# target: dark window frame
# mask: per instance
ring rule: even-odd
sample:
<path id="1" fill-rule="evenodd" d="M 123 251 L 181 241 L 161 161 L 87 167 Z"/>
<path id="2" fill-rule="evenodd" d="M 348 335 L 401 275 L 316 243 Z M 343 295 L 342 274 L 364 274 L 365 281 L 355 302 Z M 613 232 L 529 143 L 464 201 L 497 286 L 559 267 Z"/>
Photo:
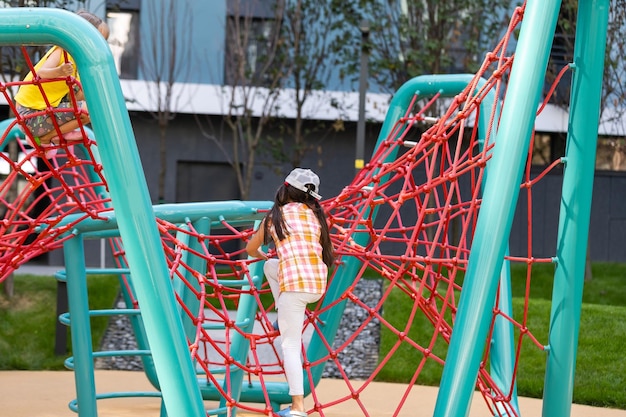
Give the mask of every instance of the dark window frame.
<path id="1" fill-rule="evenodd" d="M 111 29 L 111 33 L 108 41 L 115 59 L 119 59 L 119 63 L 117 62 L 120 79 L 127 79 L 136 80 L 139 76 L 140 49 L 141 45 L 140 28 L 140 12 L 138 7 L 126 9 L 121 9 L 116 7 L 112 8 L 107 7 L 107 20 Z M 122 42 L 117 39 L 114 26 L 111 21 L 114 14 L 123 14 L 130 15 L 128 38 Z M 116 47 L 121 49 L 121 54 L 117 55 Z"/>

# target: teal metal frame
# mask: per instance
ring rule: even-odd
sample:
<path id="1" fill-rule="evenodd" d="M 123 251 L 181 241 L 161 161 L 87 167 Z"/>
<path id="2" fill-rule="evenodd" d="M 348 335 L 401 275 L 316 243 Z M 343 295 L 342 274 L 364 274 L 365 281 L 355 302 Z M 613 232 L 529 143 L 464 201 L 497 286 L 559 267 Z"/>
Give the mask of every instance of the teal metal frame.
<path id="1" fill-rule="evenodd" d="M 188 352 L 180 317 L 177 313 L 174 296 L 145 178 L 129 116 L 112 56 L 106 41 L 91 23 L 73 13 L 58 9 L 26 8 L 12 8 L 0 10 L 0 45 L 36 44 L 43 45 L 52 44 L 59 45 L 71 54 L 80 70 L 83 90 L 90 108 L 91 122 L 110 189 L 111 200 L 118 218 L 120 234 L 125 244 L 127 257 L 138 298 L 142 306 L 142 318 L 154 357 L 166 407 L 182 417 L 196 417 L 205 413 L 201 394 L 195 376 L 195 371 Z M 77 388 L 81 389 L 81 381 L 77 381 Z"/>
<path id="2" fill-rule="evenodd" d="M 462 293 L 434 413 L 435 417 L 468 416 L 481 359 L 482 345 L 488 333 L 491 311 L 519 193 L 519 186 L 543 84 L 560 5 L 558 0 L 528 0 L 521 28 L 507 93 L 507 105 L 503 110 L 496 138 L 497 145 L 489 167 L 489 176 L 485 184 L 483 202 L 478 218 Z M 582 287 L 594 169 L 598 122 L 589 121 L 589 115 L 599 115 L 599 107 L 609 0 L 580 0 L 576 39 L 576 52 L 569 128 L 561 214 L 557 246 L 557 269 L 551 326 L 547 376 L 545 382 L 544 417 L 569 417 L 571 407 L 576 347 L 582 296 Z M 562 375 L 569 375 L 572 379 L 564 380 Z"/>
<path id="3" fill-rule="evenodd" d="M 568 417 L 571 412 L 583 290 L 596 155 L 601 96 L 610 0 L 580 0 L 579 4 L 573 67 L 572 92 L 558 233 L 557 252 L 557 267 L 554 280 L 549 339 L 549 350 L 544 389 L 543 416 Z"/>
<path id="4" fill-rule="evenodd" d="M 187 348 L 184 325 L 174 299 L 174 294 L 156 224 L 155 208 L 151 205 L 146 183 L 118 78 L 108 46 L 97 30 L 83 19 L 64 10 L 20 8 L 0 10 L 0 44 L 58 44 L 72 54 L 81 70 L 82 85 L 89 103 L 93 129 L 108 182 L 116 226 L 123 241 L 136 295 L 141 305 L 141 316 L 166 410 L 182 417 L 204 416 L 203 396 Z M 532 130 L 560 4 L 559 0 L 528 0 L 507 94 L 508 103 L 501 115 L 494 154 L 490 164 L 464 285 L 434 414 L 438 417 L 468 415 L 482 354 L 482 341 L 486 339 L 498 280 L 507 280 L 504 259 L 530 134 Z M 609 0 L 581 0 L 577 30 L 573 85 L 556 263 L 557 267 L 548 352 L 548 367 L 545 384 L 544 416 L 566 417 L 570 413 L 593 179 L 597 123 L 589 123 L 588 114 L 598 114 Z M 389 135 L 415 94 L 426 96 L 440 93 L 444 96 L 456 94 L 467 86 L 470 75 L 441 77 L 419 77 L 407 83 L 395 95 L 379 136 L 379 143 Z M 77 395 L 81 416 L 97 416 L 92 360 L 93 354 L 84 352 L 72 359 L 75 369 L 92 369 L 90 373 L 76 372 Z M 86 292 L 84 279 L 67 280 L 72 311 L 87 311 L 83 318 L 72 314 L 71 322 L 86 350 L 92 352 L 91 341 L 84 338 L 89 326 L 88 308 L 80 296 Z M 335 300 L 346 290 L 360 265 L 357 259 L 347 259 L 330 285 L 325 303 Z M 67 250 L 74 255 L 67 265 L 67 275 L 83 277 L 86 269 L 82 255 L 82 239 L 67 240 Z M 320 317 L 325 337 L 332 339 L 338 328 L 345 302 Z M 326 348 L 315 334 L 306 353 L 312 362 L 324 356 Z M 510 381 L 510 353 L 504 348 L 501 381 Z M 100 231 L 102 225 L 87 221 L 76 234 Z M 314 385 L 321 377 L 323 366 L 312 368 Z M 504 329 L 501 342 L 506 345 L 510 339 L 510 329 Z M 167 217 L 181 214 L 179 206 L 173 211 L 160 213 Z M 359 244 L 366 238 L 359 234 L 354 238 Z M 284 394 L 280 385 L 277 395 Z M 485 118 L 489 111 L 480 111 Z"/>
<path id="5" fill-rule="evenodd" d="M 125 397 L 161 397 L 163 388 L 159 374 L 155 370 L 155 364 L 159 359 L 155 357 L 142 323 L 143 309 L 117 309 L 97 311 L 89 310 L 86 281 L 92 273 L 125 275 L 129 278 L 132 294 L 128 294 L 123 285 L 123 292 L 127 305 L 136 293 L 135 286 L 137 278 L 129 275 L 131 270 L 125 267 L 110 269 L 100 269 L 86 268 L 84 262 L 84 239 L 119 237 L 119 223 L 115 213 L 109 210 L 97 219 L 85 219 L 76 224 L 72 232 L 73 238 L 65 241 L 64 246 L 66 269 L 57 273 L 57 279 L 66 281 L 69 301 L 69 312 L 60 316 L 61 322 L 71 327 L 73 357 L 66 359 L 66 367 L 74 370 L 77 384 L 77 398 L 70 402 L 70 408 L 78 412 L 81 417 L 97 417 L 97 401 L 101 399 Z M 153 209 L 156 217 L 175 224 L 191 223 L 198 230 L 207 234 L 222 227 L 223 220 L 236 227 L 248 227 L 259 221 L 274 203 L 270 201 L 223 201 L 217 202 L 156 205 Z M 141 356 L 147 378 L 154 387 L 161 392 L 129 392 L 97 393 L 96 388 L 93 361 L 96 357 L 115 356 Z M 90 318 L 97 315 L 124 315 L 130 317 L 139 349 L 130 351 L 110 351 L 94 352 L 91 340 Z M 244 373 L 240 370 L 231 373 L 230 383 L 233 397 L 244 402 L 264 402 L 263 393 L 258 385 L 244 383 Z M 236 322 L 243 330 L 252 333 L 257 304 L 253 297 L 241 297 Z M 227 415 L 226 405 L 217 388 L 208 384 L 205 378 L 197 378 L 194 372 L 195 382 L 205 400 L 222 400 L 219 408 L 209 410 L 212 415 Z M 244 364 L 248 351 L 248 339 L 232 337 L 233 351 L 231 357 Z M 191 290 L 174 279 L 173 285 L 182 299 L 186 300 L 191 311 L 200 307 L 197 298 L 191 296 Z M 277 405 L 288 401 L 287 386 L 282 383 L 270 383 L 267 391 L 272 391 Z M 194 249 L 200 250 L 199 242 L 191 242 L 188 235 L 178 236 L 183 244 L 188 244 L 192 250 L 182 254 L 189 264 L 193 265 L 192 253 Z M 260 288 L 262 280 L 262 262 L 257 262 L 250 267 L 253 283 Z M 251 284 L 246 280 L 224 280 L 220 284 L 245 289 Z M 178 308 L 178 313 L 185 324 L 186 336 L 195 337 L 195 327 L 188 323 L 188 319 Z M 77 215 L 69 215 L 59 223 L 75 223 Z M 167 407 L 165 403 L 161 410 L 161 417 L 168 415 Z M 168 413 L 177 415 L 178 409 Z M 215 373 L 227 372 L 216 370 Z"/>

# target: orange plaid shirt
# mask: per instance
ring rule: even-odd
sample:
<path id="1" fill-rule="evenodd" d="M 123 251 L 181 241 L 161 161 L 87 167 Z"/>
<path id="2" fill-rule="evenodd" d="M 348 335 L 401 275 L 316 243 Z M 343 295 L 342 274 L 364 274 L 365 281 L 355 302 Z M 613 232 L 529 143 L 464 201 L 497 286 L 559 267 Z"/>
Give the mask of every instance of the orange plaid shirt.
<path id="1" fill-rule="evenodd" d="M 322 258 L 322 247 L 320 243 L 321 227 L 317 218 L 312 210 L 306 205 L 302 203 L 288 203 L 281 208 L 289 234 L 282 241 L 278 240 L 273 227 L 269 229 L 275 244 L 279 260 L 278 277 L 281 292 L 302 292 L 322 294 L 326 291 L 328 269 Z"/>

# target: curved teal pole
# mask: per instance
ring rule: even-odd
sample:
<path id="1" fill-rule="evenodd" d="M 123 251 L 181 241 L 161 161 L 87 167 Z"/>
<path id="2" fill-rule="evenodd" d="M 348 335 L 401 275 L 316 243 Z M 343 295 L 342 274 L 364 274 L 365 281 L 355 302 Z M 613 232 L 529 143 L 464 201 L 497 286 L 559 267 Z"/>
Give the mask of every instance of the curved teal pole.
<path id="1" fill-rule="evenodd" d="M 24 133 L 17 125 L 13 125 L 8 133 L 7 130 L 12 123 L 16 120 L 13 118 L 11 119 L 7 119 L 0 121 L 0 132 L 6 133 L 6 140 L 0 144 L 0 151 L 4 151 L 4 150 L 9 142 L 18 138 L 24 139 Z"/>
<path id="2" fill-rule="evenodd" d="M 601 94 L 610 1 L 606 0 L 579 0 L 569 123 L 557 245 L 557 267 L 554 280 L 549 337 L 549 347 L 544 390 L 543 417 L 568 417 L 571 412 L 579 331 L 592 196 Z"/>
<path id="3" fill-rule="evenodd" d="M 163 393 L 164 401 L 169 414 L 184 417 L 195 417 L 206 414 L 185 339 L 180 318 L 176 313 L 175 301 L 159 234 L 130 120 L 110 50 L 106 41 L 95 28 L 84 19 L 73 13 L 58 9 L 32 8 L 12 8 L 0 10 L 0 45 L 29 44 L 54 44 L 62 47 L 75 58 L 87 102 L 90 110 L 91 120 L 114 208 L 118 218 L 120 234 L 124 243 L 155 365 Z"/>
<path id="4" fill-rule="evenodd" d="M 519 193 L 519 188 L 528 149 L 528 142 L 534 125 L 535 115 L 540 99 L 552 40 L 561 2 L 555 0 L 528 0 L 507 92 L 507 104 L 503 109 L 495 143 L 494 153 L 488 167 L 489 175 L 485 182 L 483 200 L 478 218 L 464 283 L 434 413 L 435 417 L 460 417 L 468 415 L 484 347 L 491 320 L 491 312 L 496 294 L 499 276 L 508 244 L 508 239 Z"/>
<path id="5" fill-rule="evenodd" d="M 438 93 L 443 97 L 452 97 L 465 89 L 474 79 L 474 74 L 446 74 L 444 75 L 424 75 L 415 77 L 403 84 L 393 96 L 388 109 L 385 119 L 381 128 L 375 148 L 376 149 L 388 138 L 398 120 L 405 116 L 408 107 L 415 96 L 426 97 L 431 97 Z M 491 91 L 481 105 L 480 118 L 478 122 L 480 127 L 485 128 L 489 125 L 489 120 L 491 107 L 496 99 Z M 390 162 L 396 159 L 397 152 L 389 155 L 383 162 Z M 476 88 L 481 88 L 485 83 L 485 79 L 480 79 Z"/>

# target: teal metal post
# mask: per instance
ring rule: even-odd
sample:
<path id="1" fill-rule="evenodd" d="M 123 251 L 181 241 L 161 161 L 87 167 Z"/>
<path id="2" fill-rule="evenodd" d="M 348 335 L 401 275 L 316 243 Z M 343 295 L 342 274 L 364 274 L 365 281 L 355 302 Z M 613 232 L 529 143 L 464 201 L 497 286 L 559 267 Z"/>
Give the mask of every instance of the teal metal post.
<path id="1" fill-rule="evenodd" d="M 505 394 L 511 389 L 511 399 L 509 403 L 516 415 L 520 415 L 517 393 L 517 385 L 514 379 L 515 357 L 514 330 L 512 322 L 499 315 L 495 320 L 493 331 L 490 358 L 490 374 L 496 384 Z M 513 318 L 512 294 L 511 283 L 510 262 L 505 260 L 501 269 L 499 285 L 499 310 Z M 498 415 L 502 415 L 504 417 L 509 415 L 507 409 L 500 407 Z"/>
<path id="2" fill-rule="evenodd" d="M 534 125 L 535 115 L 540 98 L 552 40 L 561 2 L 554 0 L 528 0 L 507 93 L 507 104 L 503 110 L 496 138 L 493 157 L 488 166 L 489 174 L 484 187 L 483 201 L 478 219 L 461 297 L 444 369 L 434 413 L 435 417 L 459 417 L 468 415 L 483 351 L 491 320 L 491 310 L 494 304 L 498 281 L 508 243 L 508 239 L 519 193 L 519 188 L 528 149 L 528 142 Z"/>
<path id="3" fill-rule="evenodd" d="M 97 407 L 93 358 L 93 351 L 87 285 L 87 281 L 83 241 L 82 235 L 78 235 L 64 243 L 64 254 L 67 278 L 67 287 L 71 329 L 72 352 L 74 365 L 74 373 L 78 411 L 81 417 L 97 417 Z"/>
<path id="4" fill-rule="evenodd" d="M 202 307 L 199 299 L 193 290 L 199 293 L 201 289 L 201 285 L 189 270 L 181 267 L 179 272 L 187 279 L 189 287 L 176 278 L 179 289 L 177 292 L 183 303 L 191 312 L 198 313 Z M 188 235 L 183 238 L 190 249 L 183 252 L 184 262 L 188 265 L 190 269 L 201 275 L 206 275 L 207 269 L 207 262 L 202 257 L 195 255 L 196 252 L 202 254 L 204 249 L 203 242 L 196 238 L 192 239 Z M 181 306 L 177 306 L 183 325 L 184 332 L 189 340 L 194 340 L 196 333 L 196 324 L 194 318 L 188 316 L 183 310 Z M 195 230 L 202 235 L 209 235 L 211 231 L 211 220 L 207 217 L 202 217 L 193 221 L 185 219 L 191 222 Z M 179 233 L 176 237 L 180 237 L 184 233 Z"/>
<path id="5" fill-rule="evenodd" d="M 248 293 L 243 293 L 240 297 L 239 303 L 236 314 L 235 321 L 239 327 L 241 332 L 230 330 L 231 343 L 230 352 L 232 358 L 239 363 L 245 363 L 249 352 L 250 344 L 250 339 L 243 334 L 253 335 L 254 326 L 254 318 L 258 309 L 258 305 L 254 296 Z M 229 363 L 225 363 L 225 375 L 223 388 L 226 392 L 230 392 L 231 397 L 236 401 L 240 401 L 244 384 L 251 388 L 250 384 L 245 384 L 244 379 L 244 370 Z M 250 265 L 249 272 L 251 280 L 263 276 L 263 262 L 257 262 Z M 220 408 L 225 411 L 218 414 L 220 416 L 236 417 L 237 413 L 237 408 L 227 410 L 228 402 L 225 398 L 220 398 Z M 241 290 L 246 291 L 251 290 L 251 284 L 241 286 Z M 260 222 L 255 222 L 255 230 Z M 255 280 L 260 284 L 262 280 Z"/>
<path id="6" fill-rule="evenodd" d="M 142 315 L 162 390 L 165 404 L 170 414 L 183 417 L 195 417 L 206 414 L 182 328 L 182 324 L 175 307 L 175 300 L 143 170 L 119 80 L 107 42 L 93 26 L 76 14 L 59 9 L 35 8 L 12 8 L 0 10 L 0 45 L 29 44 L 54 44 L 60 46 L 73 56 L 80 71 L 82 84 L 90 111 L 92 125 L 97 141 L 114 208 L 118 218 L 120 234 L 125 245 L 127 258 L 137 293 Z"/>
<path id="7" fill-rule="evenodd" d="M 579 0 L 569 124 L 558 233 L 557 252 L 557 267 L 554 280 L 549 339 L 549 347 L 544 390 L 543 417 L 568 417 L 571 412 L 583 289 L 594 174 L 606 39 L 610 1 L 606 0 Z"/>
<path id="8" fill-rule="evenodd" d="M 519 415 L 519 407 L 515 377 L 515 363 L 514 328 L 513 323 L 501 316 L 495 318 L 493 330 L 489 360 L 490 360 L 490 374 L 496 386 L 504 393 L 510 392 L 510 399 L 509 404 L 512 410 Z M 510 261 L 504 260 L 500 273 L 499 298 L 499 310 L 509 317 L 514 317 L 512 299 Z M 488 132 L 490 111 L 485 114 L 481 110 L 481 116 L 478 133 L 480 150 L 484 147 Z M 501 111 L 499 102 L 496 102 L 496 109 L 492 119 L 494 123 L 491 127 L 490 138 L 495 138 L 496 134 L 495 126 Z M 493 105 L 494 98 L 492 93 L 487 98 L 485 109 Z M 508 416 L 508 410 L 499 404 L 498 414 L 504 416 Z M 489 167 L 485 167 L 483 182 L 487 180 L 489 173 Z M 506 255 L 509 254 L 507 245 Z"/>
<path id="9" fill-rule="evenodd" d="M 220 201 L 213 202 L 174 204 L 163 204 L 154 206 L 154 212 L 157 217 L 175 224 L 191 222 L 201 234 L 208 234 L 211 229 L 220 229 L 223 220 L 234 226 L 249 226 L 251 222 L 260 220 L 264 215 L 264 211 L 272 207 L 273 201 Z M 242 402 L 264 403 L 268 394 L 274 403 L 284 404 L 292 399 L 287 393 L 286 383 L 278 382 L 266 382 L 264 387 L 255 381 L 244 383 L 231 383 L 234 398 L 238 396 Z M 82 238 L 87 236 L 91 238 L 118 236 L 117 227 L 118 223 L 115 213 L 108 212 L 97 218 L 86 218 L 75 225 L 73 232 Z M 257 304 L 252 296 L 244 294 L 240 302 L 236 320 L 238 327 L 246 332 L 252 332 Z M 231 354 L 239 362 L 244 363 L 249 344 L 246 338 L 237 339 L 242 335 L 234 331 Z M 140 317 L 133 315 L 130 317 L 140 350 L 148 350 L 147 338 Z M 219 400 L 224 399 L 216 386 L 207 382 L 205 378 L 198 380 L 203 397 L 207 400 Z M 148 356 L 142 356 L 146 376 L 156 389 L 160 389 L 160 385 L 155 373 L 152 358 Z M 182 253 L 185 262 L 195 271 L 204 271 L 207 265 L 190 252 Z M 192 252 L 202 247 L 196 239 L 190 239 L 190 235 L 182 232 L 176 235 L 182 245 L 189 245 Z M 258 262 L 249 268 L 256 286 L 260 284 L 262 273 L 262 264 Z M 187 286 L 175 278 L 173 287 L 186 300 L 185 292 L 189 292 Z M 243 286 L 250 285 L 246 278 L 239 280 L 221 280 L 221 285 Z M 63 219 L 59 224 L 73 223 L 83 215 L 73 214 Z M 124 296 L 127 306 L 131 305 L 130 296 L 136 292 L 131 287 L 131 293 L 124 291 Z M 212 414 L 225 412 L 225 408 L 207 410 Z M 185 268 L 181 268 L 182 272 L 187 272 Z M 74 242 L 76 238 L 67 241 Z M 176 310 L 181 314 L 182 309 Z"/>

